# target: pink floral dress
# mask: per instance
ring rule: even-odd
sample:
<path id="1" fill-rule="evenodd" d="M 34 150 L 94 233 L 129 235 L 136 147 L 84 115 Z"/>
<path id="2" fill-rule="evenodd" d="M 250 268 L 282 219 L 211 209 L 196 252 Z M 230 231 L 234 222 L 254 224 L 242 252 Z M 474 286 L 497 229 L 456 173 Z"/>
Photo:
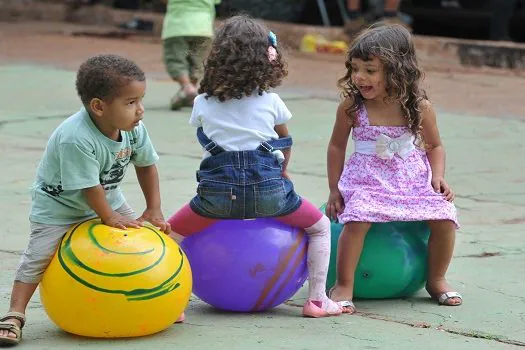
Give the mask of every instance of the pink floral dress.
<path id="1" fill-rule="evenodd" d="M 459 229 L 456 209 L 453 203 L 446 201 L 442 195 L 434 191 L 431 185 L 432 172 L 426 153 L 422 150 L 414 146 L 414 138 L 408 127 L 377 126 L 370 126 L 367 111 L 364 107 L 357 113 L 357 122 L 359 126 L 354 128 L 352 134 L 356 150 L 348 159 L 343 170 L 338 186 L 344 200 L 345 205 L 344 212 L 339 215 L 339 222 L 344 223 L 355 221 L 360 222 L 421 221 L 432 220 L 452 220 Z"/>

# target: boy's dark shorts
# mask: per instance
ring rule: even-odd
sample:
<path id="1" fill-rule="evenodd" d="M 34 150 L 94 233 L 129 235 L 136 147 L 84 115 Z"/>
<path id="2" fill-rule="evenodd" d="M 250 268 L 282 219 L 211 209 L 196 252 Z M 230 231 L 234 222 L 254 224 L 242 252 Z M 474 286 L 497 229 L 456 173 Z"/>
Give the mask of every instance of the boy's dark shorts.
<path id="1" fill-rule="evenodd" d="M 182 37 L 172 37 L 168 38 L 163 41 L 164 59 L 167 71 L 172 78 L 175 79 L 184 75 L 189 76 L 192 81 L 199 81 L 203 75 L 203 63 L 206 58 L 210 48 L 212 40 L 210 37 L 188 36 Z"/>

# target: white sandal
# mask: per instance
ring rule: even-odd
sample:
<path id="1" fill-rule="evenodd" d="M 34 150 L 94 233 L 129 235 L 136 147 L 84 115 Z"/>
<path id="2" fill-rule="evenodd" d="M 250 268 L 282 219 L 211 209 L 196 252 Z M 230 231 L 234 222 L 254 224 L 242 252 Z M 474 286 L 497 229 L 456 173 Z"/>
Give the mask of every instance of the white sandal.
<path id="1" fill-rule="evenodd" d="M 353 301 L 349 300 L 344 300 L 346 301 L 341 301 L 335 302 L 343 309 L 343 313 L 352 314 L 356 312 L 357 311 Z M 349 307 L 350 308 L 354 311 L 347 311 Z"/>
<path id="2" fill-rule="evenodd" d="M 461 295 L 457 292 L 445 292 L 440 294 L 437 297 L 438 303 L 439 305 L 452 306 L 458 306 L 462 304 L 463 300 Z M 455 304 L 447 303 L 447 299 L 448 300 L 453 298 L 457 298 L 460 299 L 460 302 Z"/>
<path id="3" fill-rule="evenodd" d="M 352 314 L 356 312 L 357 311 L 355 306 L 352 300 L 345 300 L 341 301 L 333 301 L 335 302 L 342 308 L 343 312 L 344 313 L 348 314 Z M 332 300 L 331 295 L 335 287 L 335 286 L 331 288 L 328 293 L 328 297 Z M 350 307 L 353 311 L 347 311 Z"/>

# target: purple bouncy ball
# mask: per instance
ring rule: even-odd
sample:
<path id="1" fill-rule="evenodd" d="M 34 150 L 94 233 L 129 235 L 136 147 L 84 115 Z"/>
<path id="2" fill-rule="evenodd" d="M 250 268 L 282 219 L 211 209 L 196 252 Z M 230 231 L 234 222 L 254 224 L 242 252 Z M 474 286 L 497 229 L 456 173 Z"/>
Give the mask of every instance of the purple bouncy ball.
<path id="1" fill-rule="evenodd" d="M 280 305 L 295 294 L 304 283 L 307 277 L 306 257 L 308 242 L 306 234 L 300 229 L 292 227 L 273 219 L 260 218 L 253 220 L 221 220 L 203 230 L 184 239 L 181 246 L 187 255 L 193 274 L 193 293 L 205 302 L 219 309 L 240 312 L 253 312 L 260 311 Z"/>

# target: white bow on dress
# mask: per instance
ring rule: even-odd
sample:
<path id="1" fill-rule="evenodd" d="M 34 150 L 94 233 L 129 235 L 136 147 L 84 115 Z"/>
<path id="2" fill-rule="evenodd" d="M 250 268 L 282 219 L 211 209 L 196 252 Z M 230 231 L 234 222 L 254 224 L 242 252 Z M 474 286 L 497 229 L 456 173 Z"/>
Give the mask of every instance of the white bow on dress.
<path id="1" fill-rule="evenodd" d="M 415 148 L 414 142 L 415 138 L 413 134 L 408 132 L 396 138 L 392 138 L 383 134 L 380 134 L 376 141 L 376 152 L 378 157 L 382 159 L 392 159 L 396 152 L 401 158 L 405 159 Z"/>

